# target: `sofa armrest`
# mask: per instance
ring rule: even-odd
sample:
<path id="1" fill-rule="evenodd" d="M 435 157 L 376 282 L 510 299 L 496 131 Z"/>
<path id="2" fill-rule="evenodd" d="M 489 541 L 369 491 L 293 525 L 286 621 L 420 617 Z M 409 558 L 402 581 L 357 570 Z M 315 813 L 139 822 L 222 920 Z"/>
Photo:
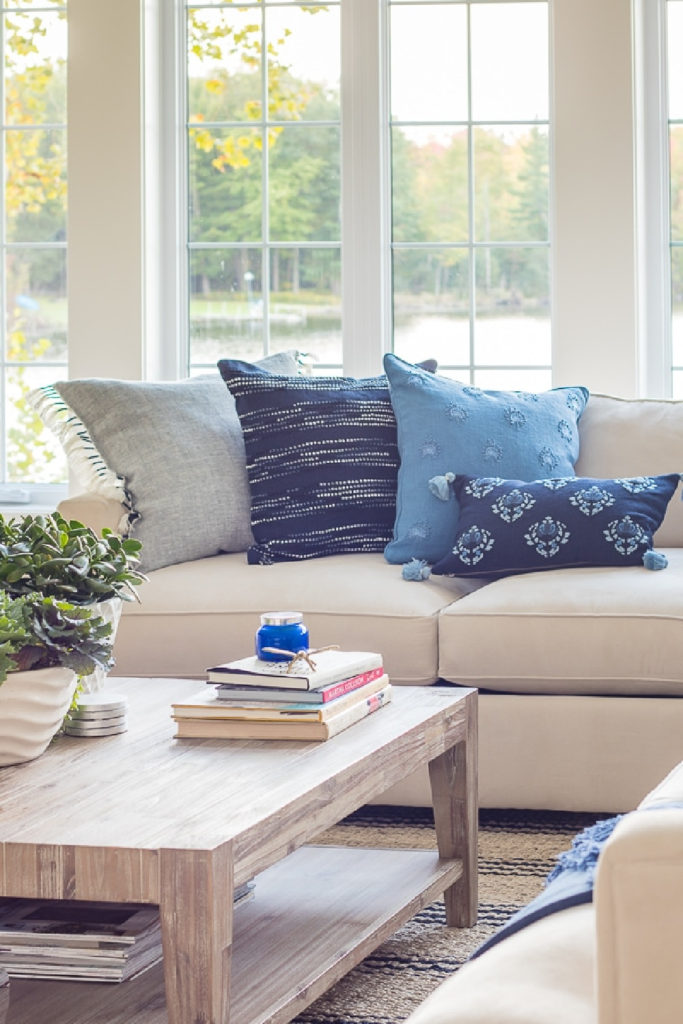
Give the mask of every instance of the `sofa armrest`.
<path id="1" fill-rule="evenodd" d="M 126 521 L 126 511 L 123 505 L 114 499 L 105 497 L 96 493 L 89 492 L 65 499 L 58 504 L 58 510 L 66 520 L 76 520 L 92 528 L 99 537 L 102 533 L 102 529 L 106 527 L 117 533 L 121 533 Z"/>
<path id="2" fill-rule="evenodd" d="M 597 989 L 600 1024 L 666 1024 L 679 1019 L 683 1005 L 683 973 L 680 966 L 680 940 L 683 917 L 683 762 L 644 800 L 639 810 L 621 820 L 599 859 L 594 896 L 596 913 L 597 957 Z"/>

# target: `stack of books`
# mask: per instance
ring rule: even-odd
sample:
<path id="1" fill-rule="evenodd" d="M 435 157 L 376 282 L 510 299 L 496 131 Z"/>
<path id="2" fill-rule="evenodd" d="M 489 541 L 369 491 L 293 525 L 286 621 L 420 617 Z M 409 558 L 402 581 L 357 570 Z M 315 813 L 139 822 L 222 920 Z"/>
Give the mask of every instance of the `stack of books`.
<path id="1" fill-rule="evenodd" d="M 314 667 L 299 659 L 292 668 L 289 662 L 269 662 L 250 657 L 212 667 L 206 675 L 211 688 L 172 705 L 172 716 L 177 726 L 176 738 L 226 738 L 292 740 L 327 740 L 391 701 L 391 685 L 383 668 L 381 655 L 375 653 L 324 650 L 311 656 Z"/>
<path id="2" fill-rule="evenodd" d="M 10 899 L 0 902 L 0 967 L 12 977 L 107 982 L 120 982 L 145 970 L 160 959 L 162 954 L 160 925 L 158 908 L 151 906 L 74 901 L 33 901 L 21 899 Z"/>
<path id="3" fill-rule="evenodd" d="M 13 898 L 0 901 L 0 1006 L 4 971 L 11 977 L 103 982 L 121 982 L 146 970 L 162 958 L 162 946 L 158 907 L 138 904 L 116 904 L 85 901 L 33 900 Z M 254 898 L 254 879 L 237 886 L 234 892 L 234 907 Z"/>

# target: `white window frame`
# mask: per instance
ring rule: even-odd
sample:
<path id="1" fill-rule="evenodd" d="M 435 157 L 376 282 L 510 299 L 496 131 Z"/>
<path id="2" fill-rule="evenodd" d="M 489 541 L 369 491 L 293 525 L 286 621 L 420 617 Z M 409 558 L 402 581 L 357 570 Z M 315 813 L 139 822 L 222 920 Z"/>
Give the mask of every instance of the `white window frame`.
<path id="1" fill-rule="evenodd" d="M 52 508 L 66 493 L 64 485 L 32 482 L 6 482 L 5 477 L 7 466 L 7 415 L 6 411 L 7 393 L 7 371 L 16 366 L 23 366 L 30 369 L 34 364 L 30 362 L 14 363 L 5 358 L 3 353 L 0 363 L 0 429 L 3 438 L 2 449 L 3 463 L 0 467 L 0 514 L 9 515 L 28 508 L 32 510 Z M 6 253 L 13 248 L 25 250 L 50 248 L 64 250 L 67 245 L 63 242 L 8 242 L 5 232 L 4 204 L 0 227 L 0 253 L 4 264 Z M 37 125 L 15 126 L 10 125 L 3 128 L 3 141 L 0 151 L 4 154 L 4 135 L 6 130 L 14 131 L 44 129 L 64 129 L 65 125 L 60 123 L 42 123 Z M 0 274 L 0 307 L 5 311 L 7 298 L 5 267 Z M 38 16 L 42 13 L 55 13 L 58 8 L 46 5 L 24 8 L 24 12 L 34 13 Z M 5 13 L 10 14 L 21 7 L 16 7 L 3 12 L 3 21 L 0 25 L 0 40 L 4 54 Z M 0 106 L 4 112 L 5 100 L 4 74 L 0 79 Z M 54 361 L 54 374 L 63 375 L 63 363 Z M 50 362 L 40 362 L 39 366 L 46 368 L 50 366 Z M 4 345 L 7 333 L 5 328 L 1 336 Z"/>
<path id="2" fill-rule="evenodd" d="M 180 286 L 184 262 L 178 164 L 178 85 L 168 89 L 174 63 L 183 66 L 176 0 L 69 0 L 70 61 L 69 122 L 69 289 L 70 299 L 69 375 L 170 379 L 184 375 L 187 315 Z M 634 56 L 637 20 L 625 0 L 550 0 L 551 50 L 551 216 L 554 385 L 583 383 L 593 391 L 625 396 L 661 391 L 655 364 L 660 355 L 640 347 L 644 306 L 635 299 L 643 267 L 636 254 L 644 221 L 636 219 L 636 180 L 640 190 L 643 180 L 637 156 Z M 388 343 L 387 238 L 388 212 L 380 185 L 388 157 L 376 140 L 383 138 L 380 84 L 386 85 L 386 62 L 366 59 L 378 51 L 381 21 L 381 0 L 342 0 L 343 162 L 348 171 L 341 205 L 346 247 L 343 257 L 345 372 L 360 374 L 377 372 Z M 350 51 L 347 40 L 360 36 L 361 48 Z M 348 247 L 349 238 L 356 244 L 356 256 Z"/>
<path id="3" fill-rule="evenodd" d="M 633 0 L 634 25 L 633 40 L 635 72 L 636 170 L 636 195 L 635 199 L 638 247 L 638 324 L 640 341 L 641 393 L 653 397 L 669 397 L 672 392 L 672 346 L 669 162 L 666 25 L 666 0 Z"/>

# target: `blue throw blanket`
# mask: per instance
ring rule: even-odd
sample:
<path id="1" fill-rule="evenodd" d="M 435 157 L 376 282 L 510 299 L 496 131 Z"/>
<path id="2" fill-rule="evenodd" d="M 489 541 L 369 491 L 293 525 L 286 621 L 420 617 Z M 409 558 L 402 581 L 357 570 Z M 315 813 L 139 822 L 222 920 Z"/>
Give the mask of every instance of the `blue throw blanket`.
<path id="1" fill-rule="evenodd" d="M 569 850 L 561 854 L 554 869 L 549 875 L 542 893 L 521 910 L 515 913 L 499 931 L 484 942 L 472 955 L 470 959 L 476 958 L 492 946 L 537 920 L 550 914 L 580 904 L 592 902 L 594 881 L 598 859 L 604 845 L 624 815 L 617 815 L 588 827 L 576 836 Z M 656 803 L 629 813 L 640 814 L 663 809 L 683 810 L 683 802 Z"/>
<path id="2" fill-rule="evenodd" d="M 523 909 L 515 913 L 499 931 L 484 942 L 472 955 L 472 960 L 502 940 L 541 918 L 569 907 L 592 901 L 594 878 L 598 859 L 603 846 L 623 816 L 617 815 L 588 827 L 576 836 L 570 849 L 559 856 L 556 866 L 548 876 L 544 890 Z"/>

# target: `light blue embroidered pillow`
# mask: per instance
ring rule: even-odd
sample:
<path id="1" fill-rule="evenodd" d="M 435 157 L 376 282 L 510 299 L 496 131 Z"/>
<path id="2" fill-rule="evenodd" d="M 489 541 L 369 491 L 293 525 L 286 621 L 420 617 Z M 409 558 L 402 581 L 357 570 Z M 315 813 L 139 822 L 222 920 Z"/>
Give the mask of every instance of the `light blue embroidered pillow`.
<path id="1" fill-rule="evenodd" d="M 649 564 L 643 556 L 652 549 L 653 535 L 661 523 L 668 504 L 679 482 L 679 474 L 613 479 L 585 478 L 556 478 L 529 482 L 448 474 L 431 482 L 435 493 L 443 498 L 445 481 L 450 479 L 459 503 L 458 529 L 452 549 L 432 567 L 432 574 L 492 578 L 551 569 L 578 567 L 645 565 L 651 569 L 665 566 Z M 453 502 L 445 505 L 453 511 Z"/>
<path id="2" fill-rule="evenodd" d="M 589 397 L 584 387 L 557 388 L 543 393 L 485 391 L 436 375 L 429 374 L 389 353 L 383 358 L 397 425 L 400 462 L 393 538 L 385 547 L 385 557 L 390 563 L 399 564 L 414 558 L 435 562 L 452 549 L 457 527 L 457 506 L 440 500 L 429 491 L 428 481 L 446 466 L 455 473 L 532 480 L 548 477 L 572 477 L 579 450 L 578 421 Z"/>

